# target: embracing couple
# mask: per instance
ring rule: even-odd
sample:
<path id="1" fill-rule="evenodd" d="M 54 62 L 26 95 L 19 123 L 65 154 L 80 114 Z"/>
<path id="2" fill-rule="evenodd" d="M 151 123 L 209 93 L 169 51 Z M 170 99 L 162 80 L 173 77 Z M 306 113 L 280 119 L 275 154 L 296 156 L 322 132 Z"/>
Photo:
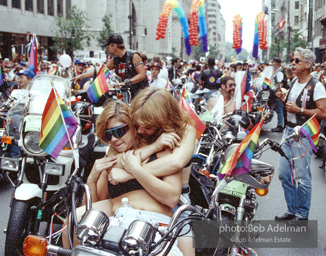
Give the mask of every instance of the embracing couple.
<path id="1" fill-rule="evenodd" d="M 130 107 L 122 101 L 110 101 L 96 122 L 96 134 L 104 142 L 109 144 L 109 149 L 105 157 L 96 161 L 88 178 L 87 183 L 90 188 L 94 208 L 102 211 L 122 227 L 127 228 L 132 221 L 136 219 L 150 221 L 152 225 L 159 223 L 168 224 L 173 213 L 173 208 L 178 205 L 181 193 L 189 199 L 189 186 L 190 166 L 186 167 L 190 160 L 194 151 L 196 133 L 192 119 L 180 108 L 175 98 L 167 90 L 155 88 L 146 88 L 137 94 Z M 195 251 L 192 247 L 192 241 L 191 232 L 188 232 L 188 236 L 179 237 L 178 244 L 174 245 L 169 255 L 195 255 Z M 122 207 L 122 198 L 128 198 L 130 208 Z M 82 206 L 78 211 L 79 219 L 85 210 Z M 66 233 L 64 239 L 64 247 L 69 247 Z"/>

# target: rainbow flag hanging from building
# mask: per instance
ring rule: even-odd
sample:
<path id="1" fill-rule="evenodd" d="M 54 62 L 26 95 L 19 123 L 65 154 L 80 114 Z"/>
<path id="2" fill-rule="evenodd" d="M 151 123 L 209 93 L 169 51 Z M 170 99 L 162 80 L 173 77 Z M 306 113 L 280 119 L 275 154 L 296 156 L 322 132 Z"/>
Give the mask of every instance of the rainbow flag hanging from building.
<path id="1" fill-rule="evenodd" d="M 90 100 L 94 103 L 96 103 L 102 95 L 109 91 L 109 88 L 106 82 L 106 79 L 108 79 L 110 75 L 110 71 L 105 67 L 104 69 L 101 69 L 98 75 L 89 88 L 88 87 L 87 94 Z"/>
<path id="2" fill-rule="evenodd" d="M 48 72 L 46 73 L 49 75 L 56 75 L 57 71 L 58 71 L 58 67 L 56 66 L 55 66 Z"/>
<path id="3" fill-rule="evenodd" d="M 252 160 L 261 130 L 264 120 L 263 118 L 259 123 L 254 126 L 246 137 L 241 143 L 238 147 L 231 155 L 217 173 L 228 176 L 233 176 L 243 174 L 249 172 Z"/>
<path id="4" fill-rule="evenodd" d="M 184 98 L 182 97 L 181 97 L 179 102 L 179 106 L 185 111 L 189 114 L 189 116 L 193 119 L 195 123 L 196 133 L 196 139 L 199 140 L 199 139 L 203 133 L 206 129 L 206 125 L 201 121 L 197 115 L 191 108 Z"/>
<path id="5" fill-rule="evenodd" d="M 314 151 L 317 152 L 317 148 L 320 130 L 320 125 L 318 121 L 315 117 L 311 117 L 300 129 L 300 132 L 302 136 L 306 137 L 308 139 L 309 143 Z"/>
<path id="6" fill-rule="evenodd" d="M 45 107 L 44 111 L 42 115 L 42 120 L 40 138 L 39 144 L 40 148 L 50 155 L 54 158 L 56 158 L 67 143 L 69 141 L 68 136 L 71 139 L 77 129 L 78 123 L 73 115 L 64 103 L 54 87 L 50 94 Z M 68 137 L 66 132 L 65 125 L 67 129 Z"/>

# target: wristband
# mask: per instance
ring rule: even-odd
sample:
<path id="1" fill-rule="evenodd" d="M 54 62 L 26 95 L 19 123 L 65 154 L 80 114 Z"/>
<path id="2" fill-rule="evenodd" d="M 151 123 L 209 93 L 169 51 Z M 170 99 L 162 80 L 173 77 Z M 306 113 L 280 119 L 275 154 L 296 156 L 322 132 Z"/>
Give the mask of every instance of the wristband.
<path id="1" fill-rule="evenodd" d="M 304 110 L 304 108 L 301 108 L 300 113 L 303 114 Z"/>
<path id="2" fill-rule="evenodd" d="M 125 79 L 124 82 L 126 86 L 130 87 L 132 84 L 130 79 Z"/>

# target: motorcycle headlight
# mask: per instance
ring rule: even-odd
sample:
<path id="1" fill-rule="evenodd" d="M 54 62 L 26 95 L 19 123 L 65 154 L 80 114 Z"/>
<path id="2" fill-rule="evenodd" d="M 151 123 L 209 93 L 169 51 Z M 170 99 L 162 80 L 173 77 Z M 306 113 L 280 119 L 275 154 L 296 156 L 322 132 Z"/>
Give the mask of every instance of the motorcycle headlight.
<path id="1" fill-rule="evenodd" d="M 44 166 L 44 171 L 46 174 L 59 176 L 63 176 L 64 174 L 64 165 L 59 164 L 52 162 L 46 162 Z"/>
<path id="2" fill-rule="evenodd" d="M 39 144 L 40 132 L 32 131 L 30 131 L 26 133 L 23 139 L 23 144 L 26 150 L 30 152 L 32 154 L 39 154 L 43 152 L 43 151 L 39 146 Z"/>

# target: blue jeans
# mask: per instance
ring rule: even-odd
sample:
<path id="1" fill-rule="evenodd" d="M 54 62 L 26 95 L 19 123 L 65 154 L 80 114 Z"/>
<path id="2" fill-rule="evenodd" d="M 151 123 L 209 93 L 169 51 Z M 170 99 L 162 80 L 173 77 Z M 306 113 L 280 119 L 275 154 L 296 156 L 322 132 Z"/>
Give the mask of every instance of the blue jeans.
<path id="1" fill-rule="evenodd" d="M 283 119 L 284 121 L 283 112 L 283 105 L 281 101 L 277 100 L 276 99 L 274 106 L 275 110 L 277 114 L 277 126 L 279 126 L 283 127 Z"/>
<path id="2" fill-rule="evenodd" d="M 291 151 L 292 151 L 293 165 L 293 185 L 291 178 L 291 169 L 290 164 L 287 159 L 283 157 L 279 157 L 279 163 L 278 168 L 279 174 L 279 178 L 282 183 L 283 188 L 286 202 L 288 208 L 287 212 L 290 214 L 294 214 L 301 218 L 308 218 L 310 208 L 311 200 L 312 189 L 311 176 L 311 171 L 310 167 L 312 154 L 312 149 L 307 139 L 302 137 L 300 140 L 304 145 L 295 141 L 292 139 L 286 141 L 282 146 L 283 151 L 290 160 L 291 158 Z M 282 141 L 292 133 L 293 129 L 287 126 L 284 130 Z M 304 154 L 303 158 L 300 157 Z M 303 153 L 307 150 L 305 154 Z"/>

